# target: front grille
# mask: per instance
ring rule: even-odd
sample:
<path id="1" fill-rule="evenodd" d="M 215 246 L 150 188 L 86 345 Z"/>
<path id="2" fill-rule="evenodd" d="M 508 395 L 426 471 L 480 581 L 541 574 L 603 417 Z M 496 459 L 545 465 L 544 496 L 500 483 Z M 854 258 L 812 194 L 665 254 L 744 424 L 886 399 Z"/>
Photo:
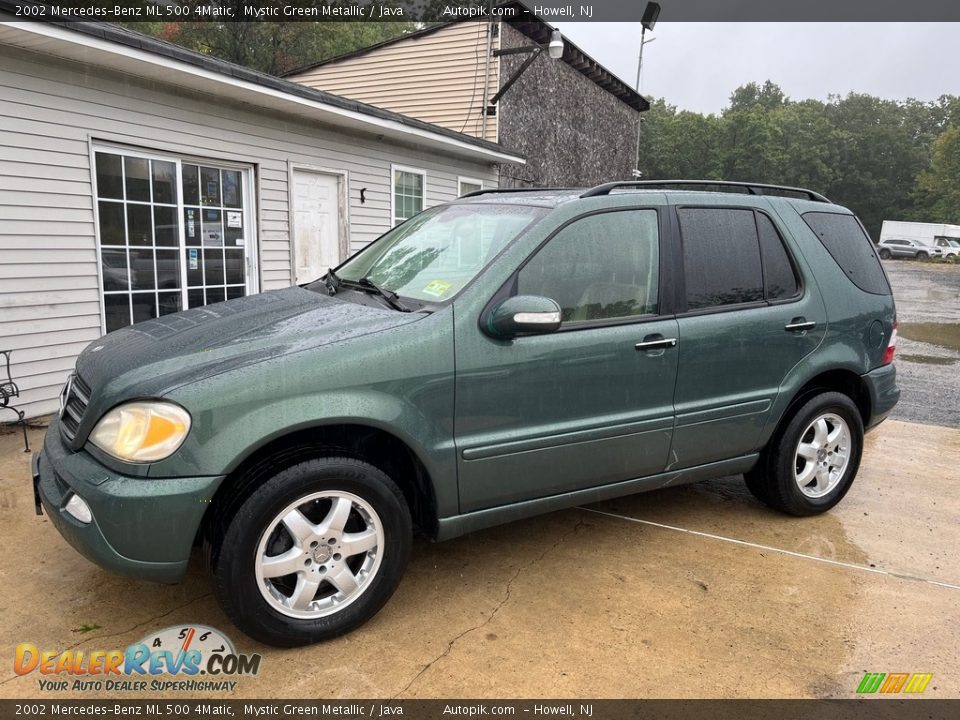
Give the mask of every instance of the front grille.
<path id="1" fill-rule="evenodd" d="M 61 425 L 63 433 L 68 441 L 72 441 L 76 435 L 81 421 L 88 405 L 91 392 L 90 387 L 76 374 L 66 390 L 61 417 Z"/>

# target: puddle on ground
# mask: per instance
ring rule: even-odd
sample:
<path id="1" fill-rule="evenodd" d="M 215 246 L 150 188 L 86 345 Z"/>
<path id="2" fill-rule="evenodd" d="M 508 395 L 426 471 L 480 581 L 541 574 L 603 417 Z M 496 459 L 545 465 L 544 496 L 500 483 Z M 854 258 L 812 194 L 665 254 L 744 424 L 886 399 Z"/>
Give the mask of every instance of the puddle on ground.
<path id="1" fill-rule="evenodd" d="M 960 324 L 954 323 L 898 323 L 898 334 L 908 339 L 960 351 Z"/>
<path id="2" fill-rule="evenodd" d="M 919 354 L 898 354 L 896 359 L 920 364 L 931 365 L 951 365 L 958 362 L 958 358 L 954 358 Z"/>

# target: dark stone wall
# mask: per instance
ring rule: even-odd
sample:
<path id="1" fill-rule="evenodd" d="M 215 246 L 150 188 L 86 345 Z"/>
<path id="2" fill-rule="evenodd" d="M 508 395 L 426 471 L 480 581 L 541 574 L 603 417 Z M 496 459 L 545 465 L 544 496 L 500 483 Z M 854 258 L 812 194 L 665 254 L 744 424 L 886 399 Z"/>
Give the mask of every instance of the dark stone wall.
<path id="1" fill-rule="evenodd" d="M 614 180 L 629 180 L 635 163 L 636 128 L 640 113 L 595 84 L 561 60 L 551 60 L 545 50 L 498 102 L 499 141 L 504 147 L 525 157 L 527 165 L 502 164 L 500 187 L 549 186 L 591 186 Z M 528 38 L 506 23 L 500 23 L 502 49 L 530 44 Z M 504 83 L 528 56 L 520 54 L 501 57 L 500 84 Z"/>

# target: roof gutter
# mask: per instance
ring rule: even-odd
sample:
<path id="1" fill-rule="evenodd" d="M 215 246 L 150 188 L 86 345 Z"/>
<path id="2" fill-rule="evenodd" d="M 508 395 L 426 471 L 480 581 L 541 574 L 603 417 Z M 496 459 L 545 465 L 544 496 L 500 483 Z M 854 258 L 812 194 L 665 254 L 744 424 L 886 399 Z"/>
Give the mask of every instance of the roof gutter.
<path id="1" fill-rule="evenodd" d="M 123 70 L 132 76 L 148 68 L 164 70 L 162 81 L 196 90 L 201 89 L 197 81 L 217 84 L 230 91 L 227 95 L 234 99 L 276 110 L 286 109 L 302 117 L 411 143 L 428 146 L 456 155 L 480 161 L 525 164 L 524 158 L 506 152 L 495 150 L 399 121 L 341 107 L 322 101 L 215 72 L 178 60 L 117 43 L 82 32 L 77 32 L 61 26 L 36 22 L 2 22 L 3 25 L 34 37 L 38 36 L 61 42 L 80 51 L 81 57 L 64 56 L 96 65 L 96 58 L 91 52 L 122 59 L 128 63 Z M 170 76 L 171 71 L 181 74 L 180 84 Z M 57 56 L 45 47 L 41 52 Z M 276 78 L 277 83 L 288 82 Z M 182 80 L 194 80 L 193 84 Z"/>

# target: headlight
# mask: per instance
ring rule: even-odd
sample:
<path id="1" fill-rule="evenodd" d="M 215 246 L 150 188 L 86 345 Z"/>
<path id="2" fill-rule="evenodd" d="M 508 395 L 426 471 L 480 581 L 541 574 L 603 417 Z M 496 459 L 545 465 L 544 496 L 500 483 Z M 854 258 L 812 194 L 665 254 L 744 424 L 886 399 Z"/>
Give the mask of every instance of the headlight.
<path id="1" fill-rule="evenodd" d="M 111 410 L 102 417 L 90 435 L 90 441 L 100 449 L 121 460 L 129 462 L 151 462 L 161 460 L 173 454 L 180 446 L 189 432 L 191 421 L 189 413 L 178 405 L 159 401 L 139 401 L 126 403 Z"/>

